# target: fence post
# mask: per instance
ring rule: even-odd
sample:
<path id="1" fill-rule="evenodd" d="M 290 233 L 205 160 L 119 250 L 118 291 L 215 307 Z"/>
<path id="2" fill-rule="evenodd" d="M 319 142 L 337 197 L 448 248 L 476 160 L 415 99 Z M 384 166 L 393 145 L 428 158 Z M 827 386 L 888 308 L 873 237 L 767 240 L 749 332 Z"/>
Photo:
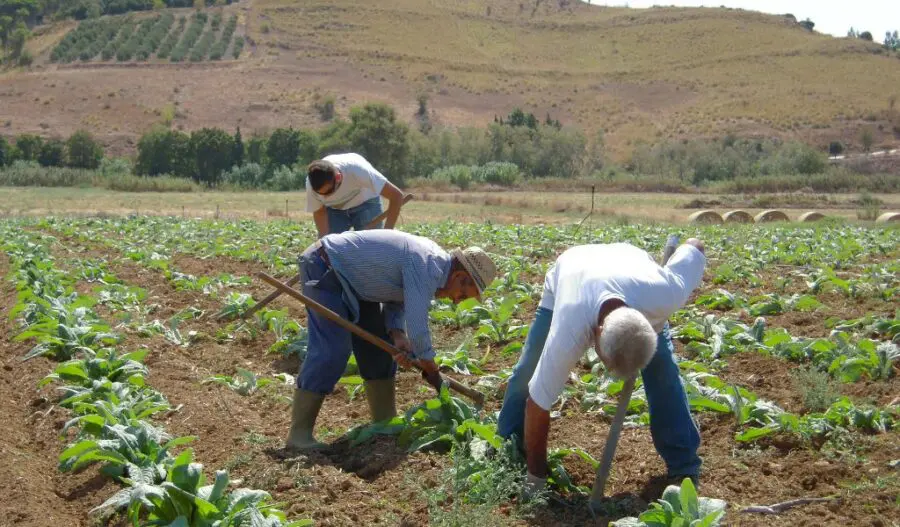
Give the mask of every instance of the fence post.
<path id="1" fill-rule="evenodd" d="M 289 218 L 288 205 L 288 199 L 285 199 L 285 217 L 288 218 Z"/>
<path id="2" fill-rule="evenodd" d="M 217 204 L 216 207 L 215 218 L 216 220 L 219 219 L 219 204 Z"/>

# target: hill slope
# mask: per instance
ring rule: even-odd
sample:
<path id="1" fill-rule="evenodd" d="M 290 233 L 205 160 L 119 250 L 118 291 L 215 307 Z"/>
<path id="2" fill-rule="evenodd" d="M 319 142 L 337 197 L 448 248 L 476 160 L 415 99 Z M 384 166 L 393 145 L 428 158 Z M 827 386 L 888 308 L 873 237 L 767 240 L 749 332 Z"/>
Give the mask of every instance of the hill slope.
<path id="1" fill-rule="evenodd" d="M 362 101 L 383 100 L 396 106 L 403 117 L 412 120 L 418 93 L 427 93 L 438 121 L 451 125 L 482 125 L 518 106 L 543 118 L 546 114 L 591 133 L 603 129 L 608 147 L 618 158 L 627 155 L 636 140 L 721 136 L 726 133 L 775 135 L 799 138 L 821 146 L 837 138 L 856 145 L 860 126 L 872 125 L 879 142 L 894 143 L 888 100 L 900 92 L 900 60 L 882 53 L 876 44 L 810 33 L 788 18 L 738 10 L 664 8 L 645 10 L 598 7 L 567 0 L 385 0 L 361 3 L 351 0 L 244 0 L 226 9 L 240 13 L 240 28 L 253 42 L 241 60 L 210 64 L 82 65 L 54 66 L 39 58 L 33 70 L 0 75 L 0 133 L 38 132 L 63 134 L 85 126 L 123 151 L 172 104 L 177 110 L 174 124 L 191 130 L 202 126 L 243 127 L 245 132 L 287 125 L 312 127 L 319 122 L 313 103 L 321 93 L 337 95 L 339 113 Z M 51 38 L 42 38 L 39 52 L 46 54 Z"/>

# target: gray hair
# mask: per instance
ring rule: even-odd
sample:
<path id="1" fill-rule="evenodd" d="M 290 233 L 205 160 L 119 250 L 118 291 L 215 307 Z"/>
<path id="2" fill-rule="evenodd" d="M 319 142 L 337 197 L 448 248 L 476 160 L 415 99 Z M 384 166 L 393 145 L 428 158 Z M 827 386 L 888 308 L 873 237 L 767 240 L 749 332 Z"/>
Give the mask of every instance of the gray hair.
<path id="1" fill-rule="evenodd" d="M 649 363 L 656 351 L 657 335 L 647 319 L 637 310 L 625 306 L 612 310 L 605 318 L 602 332 L 598 340 L 599 354 L 610 373 L 616 378 L 628 378 L 635 375 Z"/>

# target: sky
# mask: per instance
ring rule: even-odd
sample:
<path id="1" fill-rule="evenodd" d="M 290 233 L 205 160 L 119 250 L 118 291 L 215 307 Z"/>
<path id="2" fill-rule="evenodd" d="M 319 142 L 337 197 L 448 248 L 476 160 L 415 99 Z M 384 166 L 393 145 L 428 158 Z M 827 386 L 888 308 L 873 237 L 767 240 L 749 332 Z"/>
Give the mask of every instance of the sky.
<path id="1" fill-rule="evenodd" d="M 700 6 L 715 7 L 723 6 L 779 14 L 792 13 L 799 20 L 810 18 L 815 24 L 815 31 L 841 37 L 846 36 L 851 26 L 858 31 L 870 31 L 877 41 L 882 42 L 886 31 L 900 30 L 900 0 L 710 0 L 589 0 L 591 4 L 600 5 L 625 6 L 636 8 L 669 5 L 692 7 Z"/>

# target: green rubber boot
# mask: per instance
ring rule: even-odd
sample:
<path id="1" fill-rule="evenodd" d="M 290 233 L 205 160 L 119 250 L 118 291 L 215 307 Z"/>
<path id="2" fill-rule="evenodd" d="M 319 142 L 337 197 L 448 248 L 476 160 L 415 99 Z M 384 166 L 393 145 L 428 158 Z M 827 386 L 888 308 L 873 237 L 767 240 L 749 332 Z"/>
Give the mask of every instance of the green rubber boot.
<path id="1" fill-rule="evenodd" d="M 395 391 L 395 383 L 393 378 L 376 380 L 365 381 L 365 390 L 370 410 L 371 420 L 373 423 L 390 419 L 396 416 Z"/>
<path id="2" fill-rule="evenodd" d="M 319 394 L 301 389 L 295 389 L 292 406 L 292 422 L 285 448 L 289 450 L 306 450 L 327 448 L 327 445 L 316 441 L 313 435 L 314 425 L 324 400 L 324 396 Z"/>

